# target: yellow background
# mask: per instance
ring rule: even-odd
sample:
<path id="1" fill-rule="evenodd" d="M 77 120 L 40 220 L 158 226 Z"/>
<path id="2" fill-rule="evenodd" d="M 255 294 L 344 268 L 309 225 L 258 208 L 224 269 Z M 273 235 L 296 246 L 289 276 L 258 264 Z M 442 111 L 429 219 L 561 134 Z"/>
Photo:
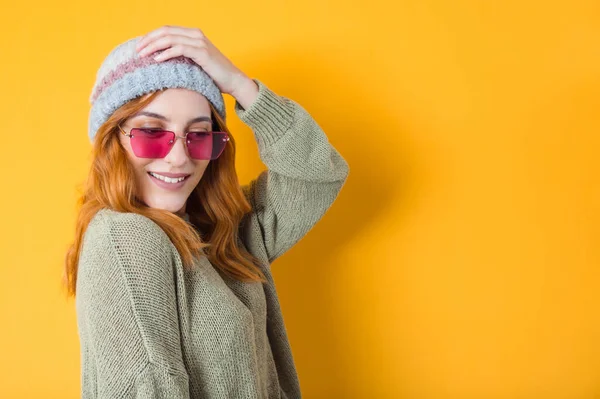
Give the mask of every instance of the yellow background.
<path id="1" fill-rule="evenodd" d="M 305 398 L 545 398 L 585 399 L 600 398 L 600 191 L 599 132 L 600 112 L 600 4 L 596 1 L 482 1 L 446 0 L 378 1 L 107 1 L 99 2 L 16 2 L 2 4 L 1 67 L 2 156 L 0 313 L 0 398 L 79 398 L 79 349 L 74 302 L 65 300 L 60 289 L 63 257 L 74 232 L 76 189 L 86 176 L 91 146 L 87 137 L 88 98 L 99 64 L 116 44 L 165 24 L 198 27 L 243 71 L 266 82 L 273 90 L 302 104 L 326 131 L 331 142 L 350 163 L 350 177 L 336 203 L 307 237 L 272 265 Z M 263 170 L 251 132 L 234 114 L 232 97 L 226 96 L 229 125 L 239 144 L 238 173 L 243 184 Z"/>

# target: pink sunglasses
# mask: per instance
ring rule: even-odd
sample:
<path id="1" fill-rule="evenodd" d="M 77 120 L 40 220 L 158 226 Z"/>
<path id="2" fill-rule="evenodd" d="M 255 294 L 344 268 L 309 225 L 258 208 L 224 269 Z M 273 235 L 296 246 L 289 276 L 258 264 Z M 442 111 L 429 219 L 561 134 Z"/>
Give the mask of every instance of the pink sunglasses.
<path id="1" fill-rule="evenodd" d="M 198 132 L 187 132 L 185 136 L 176 136 L 174 132 L 156 128 L 132 128 L 128 134 L 118 125 L 121 133 L 130 138 L 131 145 L 134 153 L 137 157 L 144 158 L 163 158 L 169 153 L 173 146 L 177 138 L 184 138 L 190 157 L 197 160 L 215 160 L 220 156 L 225 148 L 227 143 L 230 139 L 227 132 L 200 131 Z"/>

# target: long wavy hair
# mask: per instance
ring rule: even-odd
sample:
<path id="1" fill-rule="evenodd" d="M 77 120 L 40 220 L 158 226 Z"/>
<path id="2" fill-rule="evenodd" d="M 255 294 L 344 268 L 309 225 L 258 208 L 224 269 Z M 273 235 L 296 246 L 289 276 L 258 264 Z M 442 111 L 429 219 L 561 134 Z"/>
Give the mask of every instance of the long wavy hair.
<path id="1" fill-rule="evenodd" d="M 260 267 L 260 261 L 238 243 L 239 226 L 244 216 L 251 211 L 251 206 L 240 187 L 235 169 L 236 142 L 216 109 L 209 102 L 214 131 L 226 131 L 230 138 L 219 158 L 209 162 L 202 178 L 187 200 L 186 208 L 191 224 L 171 212 L 149 207 L 142 202 L 137 195 L 138 186 L 133 168 L 118 137 L 119 131 L 117 125 L 148 105 L 163 89 L 131 100 L 114 112 L 98 130 L 94 139 L 91 168 L 77 203 L 79 209 L 76 222 L 74 241 L 66 253 L 63 281 L 68 297 L 75 297 L 78 264 L 85 231 L 96 212 L 105 207 L 120 212 L 132 212 L 146 216 L 159 225 L 168 236 L 180 254 L 184 267 L 191 267 L 196 257 L 203 254 L 219 270 L 230 277 L 242 281 L 267 281 Z"/>

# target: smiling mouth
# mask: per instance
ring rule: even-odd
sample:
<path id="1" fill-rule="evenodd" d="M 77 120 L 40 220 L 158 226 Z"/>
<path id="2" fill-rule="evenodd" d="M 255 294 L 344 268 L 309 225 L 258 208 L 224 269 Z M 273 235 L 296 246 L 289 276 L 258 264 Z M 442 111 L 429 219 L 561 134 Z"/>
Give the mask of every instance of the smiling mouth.
<path id="1" fill-rule="evenodd" d="M 149 173 L 147 174 L 156 179 L 169 184 L 175 184 L 180 183 L 184 181 L 190 177 L 192 175 L 189 175 L 181 177 L 173 178 L 165 176 L 152 172 L 147 172 Z"/>

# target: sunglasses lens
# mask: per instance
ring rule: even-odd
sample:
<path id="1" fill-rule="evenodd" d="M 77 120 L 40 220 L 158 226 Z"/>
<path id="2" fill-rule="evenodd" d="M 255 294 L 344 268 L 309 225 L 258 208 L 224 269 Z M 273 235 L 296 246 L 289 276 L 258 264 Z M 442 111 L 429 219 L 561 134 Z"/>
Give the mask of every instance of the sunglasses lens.
<path id="1" fill-rule="evenodd" d="M 175 138 L 173 132 L 155 129 L 147 129 L 133 128 L 130 133 L 132 134 L 131 141 L 131 145 L 134 153 L 137 157 L 144 158 L 163 158 L 168 154 L 174 143 L 173 142 Z M 224 149 L 228 140 L 227 132 L 189 132 L 187 136 L 187 146 L 190 157 L 199 160 L 212 160 L 216 159 L 220 156 Z"/>
<path id="2" fill-rule="evenodd" d="M 135 155 L 141 158 L 162 158 L 166 156 L 172 146 L 173 136 L 172 132 L 157 130 L 135 128 L 131 130 L 132 137 L 131 138 L 131 143 L 132 149 Z"/>
<path id="3" fill-rule="evenodd" d="M 226 145 L 227 141 L 227 132 L 189 132 L 187 138 L 187 145 L 190 156 L 195 159 L 204 160 L 212 160 L 216 159 L 220 156 Z"/>

